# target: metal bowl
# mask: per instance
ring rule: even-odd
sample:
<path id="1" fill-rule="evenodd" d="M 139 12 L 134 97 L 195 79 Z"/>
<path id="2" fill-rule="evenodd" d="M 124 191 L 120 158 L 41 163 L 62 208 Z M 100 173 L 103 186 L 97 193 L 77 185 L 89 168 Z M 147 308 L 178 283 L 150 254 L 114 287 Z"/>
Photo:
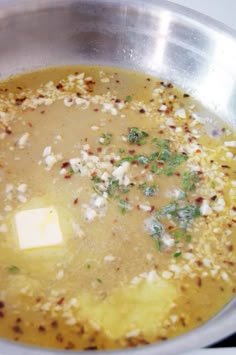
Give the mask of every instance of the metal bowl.
<path id="1" fill-rule="evenodd" d="M 88 64 L 92 63 L 124 67 L 148 73 L 172 81 L 201 100 L 207 108 L 220 115 L 232 125 L 236 125 L 236 33 L 228 28 L 205 16 L 162 0 L 51 0 L 30 1 L 12 0 L 0 7 L 0 43 L 1 53 L 0 58 L 1 78 L 24 71 L 46 66 L 84 63 Z M 236 300 L 233 300 L 214 318 L 202 326 L 184 335 L 169 341 L 134 349 L 105 352 L 110 354 L 153 355 L 158 353 L 163 355 L 178 354 L 196 348 L 207 346 L 233 333 L 236 327 Z M 2 340 L 0 340 L 0 352 L 5 355 L 54 355 L 61 352 L 29 347 Z"/>

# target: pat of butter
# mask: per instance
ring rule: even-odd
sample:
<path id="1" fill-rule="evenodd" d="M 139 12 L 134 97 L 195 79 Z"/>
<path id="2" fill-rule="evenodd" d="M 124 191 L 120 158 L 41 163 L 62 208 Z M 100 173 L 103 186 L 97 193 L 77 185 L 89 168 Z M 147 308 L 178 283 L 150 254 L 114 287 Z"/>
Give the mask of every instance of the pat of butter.
<path id="1" fill-rule="evenodd" d="M 57 211 L 54 207 L 50 206 L 51 207 L 35 209 L 26 210 L 16 213 L 15 218 L 17 231 L 18 235 L 19 245 L 21 249 L 28 249 L 45 247 L 54 246 L 59 244 L 63 242 L 63 238 L 60 227 L 59 222 Z"/>

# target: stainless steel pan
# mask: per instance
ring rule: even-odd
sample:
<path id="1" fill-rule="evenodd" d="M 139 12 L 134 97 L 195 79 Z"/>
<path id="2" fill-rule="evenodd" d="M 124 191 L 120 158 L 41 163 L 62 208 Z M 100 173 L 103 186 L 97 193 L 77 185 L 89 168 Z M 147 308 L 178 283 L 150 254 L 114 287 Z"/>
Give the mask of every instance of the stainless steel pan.
<path id="1" fill-rule="evenodd" d="M 129 68 L 149 73 L 172 81 L 200 99 L 205 106 L 219 114 L 232 125 L 236 125 L 236 33 L 205 16 L 162 0 L 128 0 L 33 0 L 29 1 L 13 0 L 0 7 L 0 78 L 31 69 L 45 66 L 84 63 L 96 63 Z M 206 346 L 227 336 L 236 330 L 236 299 L 213 319 L 194 331 L 170 341 L 137 349 L 121 350 L 109 353 L 119 355 L 129 353 L 133 355 L 179 354 L 192 349 Z M 59 352 L 29 347 L 1 340 L 0 345 L 0 353 L 6 355 L 53 355 Z"/>

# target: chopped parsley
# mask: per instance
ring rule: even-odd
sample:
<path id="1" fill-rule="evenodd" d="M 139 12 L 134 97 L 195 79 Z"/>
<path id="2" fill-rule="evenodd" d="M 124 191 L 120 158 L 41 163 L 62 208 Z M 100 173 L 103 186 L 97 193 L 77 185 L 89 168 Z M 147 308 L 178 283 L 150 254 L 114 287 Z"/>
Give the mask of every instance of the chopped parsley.
<path id="1" fill-rule="evenodd" d="M 97 176 L 93 176 L 91 180 L 95 183 L 100 183 L 102 181 L 101 178 L 100 178 Z"/>
<path id="2" fill-rule="evenodd" d="M 185 238 L 187 242 L 191 242 L 192 240 L 192 236 L 190 235 L 186 235 Z"/>
<path id="3" fill-rule="evenodd" d="M 125 149 L 121 148 L 118 148 L 120 149 L 118 150 L 120 154 L 121 154 L 125 153 Z"/>
<path id="4" fill-rule="evenodd" d="M 102 283 L 102 280 L 99 278 L 96 279 L 98 283 Z"/>
<path id="5" fill-rule="evenodd" d="M 151 167 L 151 171 L 156 174 L 160 174 L 163 173 L 167 176 L 171 176 L 175 173 L 176 167 L 180 165 L 188 159 L 188 156 L 184 154 L 174 153 L 171 152 L 170 145 L 170 141 L 168 140 L 160 140 L 160 141 L 156 138 L 152 139 L 152 143 L 155 143 L 155 146 L 158 150 L 150 154 L 149 159 L 150 162 L 154 162 L 163 164 L 159 167 L 158 165 L 152 165 Z"/>
<path id="6" fill-rule="evenodd" d="M 7 269 L 12 272 L 16 272 L 20 270 L 17 266 L 13 265 L 10 265 Z"/>
<path id="7" fill-rule="evenodd" d="M 108 181 L 108 185 L 106 189 L 107 194 L 108 192 L 109 197 L 116 198 L 121 194 L 128 193 L 130 191 L 130 187 L 129 186 L 119 185 L 119 181 L 114 178 L 115 177 L 110 177 Z"/>
<path id="8" fill-rule="evenodd" d="M 119 202 L 119 204 L 118 204 L 121 210 L 122 215 L 123 214 L 130 209 L 130 206 L 127 200 L 123 199 L 122 198 Z"/>
<path id="9" fill-rule="evenodd" d="M 135 144 L 142 145 L 146 143 L 146 140 L 144 138 L 148 137 L 150 135 L 144 131 L 143 131 L 136 127 L 131 127 L 128 134 L 128 142 Z"/>
<path id="10" fill-rule="evenodd" d="M 147 156 L 143 155 L 135 155 L 133 156 L 127 156 L 123 158 L 122 157 L 122 161 L 132 162 L 136 162 L 142 165 L 147 165 L 149 162 L 149 158 Z"/>
<path id="11" fill-rule="evenodd" d="M 182 253 L 180 252 L 182 251 L 178 251 L 174 253 L 173 256 L 175 258 L 176 258 L 180 257 Z"/>
<path id="12" fill-rule="evenodd" d="M 125 101 L 127 102 L 131 102 L 132 100 L 132 98 L 129 94 L 127 97 L 126 95 Z"/>
<path id="13" fill-rule="evenodd" d="M 142 184 L 138 187 L 143 191 L 144 195 L 148 197 L 153 196 L 155 196 L 157 192 L 157 189 L 155 185 L 149 186 L 145 183 Z"/>
<path id="14" fill-rule="evenodd" d="M 184 191 L 194 191 L 196 188 L 196 184 L 199 180 L 198 174 L 195 172 L 185 172 L 183 175 L 183 180 L 182 184 Z"/>
<path id="15" fill-rule="evenodd" d="M 104 133 L 99 137 L 99 143 L 103 145 L 109 145 L 111 142 L 112 138 L 112 134 L 108 132 Z"/>
<path id="16" fill-rule="evenodd" d="M 181 227 L 185 229 L 189 224 L 192 220 L 200 216 L 201 215 L 200 210 L 198 204 L 194 203 L 189 203 L 185 205 L 181 204 L 181 205 L 176 201 L 174 201 L 168 205 L 164 206 L 158 214 L 159 216 L 170 217 L 171 217 L 180 224 Z"/>
<path id="17" fill-rule="evenodd" d="M 213 180 L 211 183 L 211 186 L 214 190 L 216 188 L 216 184 Z"/>
<path id="18" fill-rule="evenodd" d="M 107 188 L 107 192 L 110 197 L 113 197 L 114 196 L 116 192 L 119 187 L 119 181 L 113 178 L 109 178 L 108 186 Z"/>

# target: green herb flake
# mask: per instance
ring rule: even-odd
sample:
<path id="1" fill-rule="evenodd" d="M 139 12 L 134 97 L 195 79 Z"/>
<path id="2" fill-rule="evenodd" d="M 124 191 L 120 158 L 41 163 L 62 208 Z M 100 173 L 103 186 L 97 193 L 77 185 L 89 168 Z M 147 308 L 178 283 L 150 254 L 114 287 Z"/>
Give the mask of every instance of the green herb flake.
<path id="1" fill-rule="evenodd" d="M 156 186 L 154 185 L 150 186 L 148 186 L 143 189 L 143 191 L 144 195 L 148 197 L 153 196 L 155 196 L 157 191 Z"/>
<path id="2" fill-rule="evenodd" d="M 160 251 L 161 251 L 162 243 L 160 237 L 158 240 L 157 238 L 156 244 L 157 250 Z"/>
<path id="3" fill-rule="evenodd" d="M 86 265 L 87 269 L 90 269 L 91 268 L 91 264 L 87 263 Z"/>
<path id="4" fill-rule="evenodd" d="M 174 259 L 175 258 L 176 258 L 180 257 L 182 253 L 179 251 L 173 254 Z"/>
<path id="5" fill-rule="evenodd" d="M 213 181 L 211 182 L 211 186 L 214 190 L 216 188 L 216 184 L 215 181 Z"/>
<path id="6" fill-rule="evenodd" d="M 112 134 L 108 132 L 104 133 L 99 137 L 99 143 L 103 145 L 109 145 L 111 142 L 112 138 Z"/>
<path id="7" fill-rule="evenodd" d="M 185 239 L 186 239 L 187 242 L 191 242 L 192 240 L 192 236 L 190 235 L 186 235 Z"/>
<path id="8" fill-rule="evenodd" d="M 191 221 L 196 218 L 201 216 L 200 210 L 198 205 L 195 203 L 191 203 L 186 205 L 185 206 L 178 209 L 177 216 L 179 222 L 185 229 Z"/>
<path id="9" fill-rule="evenodd" d="M 103 281 L 99 278 L 95 279 L 97 280 L 97 282 L 101 284 L 102 282 Z"/>
<path id="10" fill-rule="evenodd" d="M 154 173 L 158 173 L 159 169 L 158 166 L 154 165 L 152 165 L 151 168 L 151 172 Z"/>
<path id="11" fill-rule="evenodd" d="M 120 149 L 118 150 L 120 154 L 121 154 L 125 153 L 125 149 L 121 148 L 118 148 Z"/>
<path id="12" fill-rule="evenodd" d="M 119 181 L 113 178 L 109 178 L 108 183 L 107 192 L 110 197 L 113 197 L 115 193 L 119 186 Z"/>
<path id="13" fill-rule="evenodd" d="M 12 272 L 18 272 L 20 270 L 17 266 L 13 265 L 10 265 L 7 269 Z"/>
<path id="14" fill-rule="evenodd" d="M 102 181 L 101 178 L 100 178 L 97 176 L 93 176 L 91 180 L 96 184 L 96 183 L 100 183 Z"/>
<path id="15" fill-rule="evenodd" d="M 75 173 L 73 169 L 70 167 L 69 172 L 70 174 L 74 174 Z"/>
<path id="16" fill-rule="evenodd" d="M 127 97 L 126 95 L 125 101 L 127 102 L 131 102 L 132 100 L 132 98 L 129 94 Z"/>
<path id="17" fill-rule="evenodd" d="M 122 199 L 118 202 L 120 203 L 118 204 L 121 209 L 122 214 L 124 214 L 128 209 L 129 211 L 129 206 L 130 208 L 128 201 L 124 199 Z"/>
<path id="18" fill-rule="evenodd" d="M 136 127 L 131 127 L 128 134 L 128 138 L 127 136 L 129 142 L 135 144 L 142 145 L 146 143 L 146 140 L 144 138 L 148 137 L 150 135 L 147 132 L 143 131 Z"/>
<path id="19" fill-rule="evenodd" d="M 179 239 L 183 237 L 185 233 L 183 230 L 177 230 L 172 233 L 174 237 Z"/>
<path id="20" fill-rule="evenodd" d="M 183 180 L 182 184 L 184 191 L 194 191 L 196 188 L 196 184 L 199 180 L 198 174 L 195 172 L 185 172 L 183 175 Z"/>

